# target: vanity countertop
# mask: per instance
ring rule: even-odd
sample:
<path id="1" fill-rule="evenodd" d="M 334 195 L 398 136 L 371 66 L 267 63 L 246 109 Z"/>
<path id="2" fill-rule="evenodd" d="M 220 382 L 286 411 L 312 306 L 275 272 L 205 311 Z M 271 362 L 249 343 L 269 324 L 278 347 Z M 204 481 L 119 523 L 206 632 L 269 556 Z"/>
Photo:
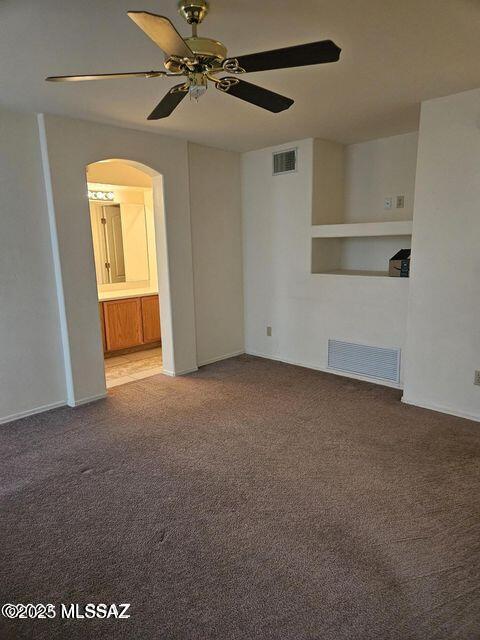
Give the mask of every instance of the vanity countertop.
<path id="1" fill-rule="evenodd" d="M 123 299 L 131 298 L 135 298 L 149 296 L 158 295 L 158 291 L 153 290 L 148 288 L 139 288 L 137 289 L 133 289 L 127 290 L 127 289 L 115 291 L 99 292 L 98 295 L 99 302 L 104 302 Z"/>

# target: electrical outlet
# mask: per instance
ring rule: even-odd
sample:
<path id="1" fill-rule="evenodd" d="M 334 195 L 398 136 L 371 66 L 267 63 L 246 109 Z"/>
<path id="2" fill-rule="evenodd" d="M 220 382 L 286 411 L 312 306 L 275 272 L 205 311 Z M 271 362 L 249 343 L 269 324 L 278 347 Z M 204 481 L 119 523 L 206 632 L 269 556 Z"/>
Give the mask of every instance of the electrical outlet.
<path id="1" fill-rule="evenodd" d="M 272 335 L 272 328 L 271 326 L 267 326 L 266 329 L 266 333 L 268 337 L 271 337 Z"/>
<path id="2" fill-rule="evenodd" d="M 480 370 L 476 370 L 475 372 L 474 379 L 474 384 L 480 386 Z"/>
<path id="3" fill-rule="evenodd" d="M 384 209 L 387 210 L 391 210 L 393 206 L 393 199 L 392 197 L 388 197 L 384 199 Z"/>
<path id="4" fill-rule="evenodd" d="M 403 209 L 405 206 L 405 196 L 401 195 L 396 197 L 396 208 L 399 209 Z"/>

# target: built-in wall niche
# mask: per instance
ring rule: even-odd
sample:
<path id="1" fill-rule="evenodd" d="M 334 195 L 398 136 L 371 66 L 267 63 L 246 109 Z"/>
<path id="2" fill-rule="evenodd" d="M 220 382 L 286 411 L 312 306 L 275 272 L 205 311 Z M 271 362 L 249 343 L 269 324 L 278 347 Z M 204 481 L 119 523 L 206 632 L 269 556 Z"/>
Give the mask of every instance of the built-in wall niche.
<path id="1" fill-rule="evenodd" d="M 322 237 L 312 238 L 312 254 L 311 269 L 312 273 L 319 274 L 388 277 L 389 261 L 400 249 L 411 249 L 411 236 L 377 236 L 367 237 Z M 399 278 L 392 278 L 392 280 L 399 280 Z"/>
<path id="2" fill-rule="evenodd" d="M 350 145 L 345 145 L 335 142 L 315 139 L 313 145 L 312 225 L 333 225 L 358 223 L 406 221 L 413 219 L 413 210 L 418 138 L 418 133 L 414 132 L 402 135 Z M 397 197 L 400 197 L 401 206 L 397 206 Z M 391 198 L 391 206 L 385 202 Z"/>
<path id="3" fill-rule="evenodd" d="M 313 180 L 311 246 L 311 271 L 315 274 L 324 274 L 370 276 L 388 276 L 389 260 L 401 249 L 409 249 L 411 245 L 414 189 L 418 135 L 414 133 L 360 144 L 347 146 L 334 142 L 315 139 L 313 147 Z M 404 206 L 397 207 L 397 195 Z M 391 200 L 391 209 L 385 200 Z"/>
<path id="4" fill-rule="evenodd" d="M 346 148 L 343 144 L 319 139 L 315 139 L 313 145 L 313 174 L 312 197 L 312 225 L 319 225 L 340 224 L 345 222 L 345 168 Z"/>

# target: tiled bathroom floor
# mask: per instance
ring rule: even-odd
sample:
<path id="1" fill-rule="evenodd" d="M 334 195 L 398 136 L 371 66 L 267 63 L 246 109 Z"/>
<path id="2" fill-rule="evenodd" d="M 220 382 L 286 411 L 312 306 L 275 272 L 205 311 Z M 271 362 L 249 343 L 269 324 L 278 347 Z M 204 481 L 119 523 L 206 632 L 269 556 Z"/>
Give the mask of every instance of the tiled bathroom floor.
<path id="1" fill-rule="evenodd" d="M 162 351 L 160 347 L 152 349 L 109 358 L 105 359 L 105 365 L 106 387 L 110 388 L 155 375 L 163 372 L 162 361 Z"/>

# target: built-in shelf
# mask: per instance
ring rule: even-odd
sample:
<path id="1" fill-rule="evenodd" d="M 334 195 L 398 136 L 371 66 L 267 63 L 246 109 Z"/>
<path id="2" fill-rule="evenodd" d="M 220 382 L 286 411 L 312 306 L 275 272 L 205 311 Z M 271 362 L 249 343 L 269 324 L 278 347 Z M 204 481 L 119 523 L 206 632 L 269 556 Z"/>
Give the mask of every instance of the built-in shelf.
<path id="1" fill-rule="evenodd" d="M 346 191 L 349 185 L 346 179 L 348 172 L 344 145 L 336 143 L 315 139 L 313 153 L 313 188 L 311 225 L 309 230 L 311 247 L 311 273 L 326 276 L 341 276 L 367 278 L 371 280 L 388 278 L 397 282 L 401 280 L 405 282 L 409 278 L 389 277 L 389 262 L 400 250 L 411 249 L 413 230 L 413 219 L 391 219 L 397 217 L 409 218 L 409 209 L 382 211 L 382 197 L 376 199 L 376 211 L 364 212 L 360 202 L 355 203 Z M 351 220 L 355 215 L 360 220 L 371 220 L 364 222 L 355 222 Z M 381 179 L 380 175 L 372 173 L 372 178 Z M 406 285 L 398 285 L 403 289 Z M 401 190 L 397 193 L 405 193 Z"/>
<path id="2" fill-rule="evenodd" d="M 377 222 L 316 225 L 312 225 L 312 238 L 333 238 L 376 237 L 388 237 L 411 236 L 413 223 L 410 219 L 406 221 L 395 221 Z"/>
<path id="3" fill-rule="evenodd" d="M 315 274 L 379 277 L 388 277 L 389 261 L 400 249 L 409 249 L 411 245 L 411 235 L 398 235 L 398 230 L 396 235 L 379 235 L 375 236 L 367 235 L 313 237 L 311 241 L 312 245 L 311 264 L 311 272 Z"/>
<path id="4" fill-rule="evenodd" d="M 314 274 L 316 275 L 353 276 L 358 277 L 358 276 L 370 278 L 387 278 L 391 280 L 396 282 L 401 281 L 407 283 L 409 279 L 407 278 L 390 277 L 388 272 L 384 271 L 373 271 L 359 270 L 339 269 L 337 270 L 325 271 Z"/>

